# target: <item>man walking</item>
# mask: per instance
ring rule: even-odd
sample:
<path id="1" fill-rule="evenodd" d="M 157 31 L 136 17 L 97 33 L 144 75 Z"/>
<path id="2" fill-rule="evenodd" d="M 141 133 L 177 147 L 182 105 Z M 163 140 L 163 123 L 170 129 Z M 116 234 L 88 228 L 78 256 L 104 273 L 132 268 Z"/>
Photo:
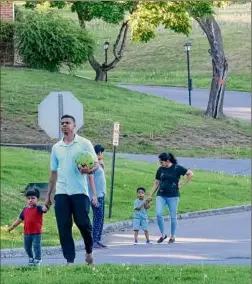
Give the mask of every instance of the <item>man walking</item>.
<path id="1" fill-rule="evenodd" d="M 88 195 L 87 174 L 92 173 L 92 169 L 82 168 L 79 170 L 75 162 L 75 158 L 80 152 L 85 151 L 91 152 L 96 157 L 95 151 L 91 142 L 75 133 L 75 117 L 68 115 L 63 115 L 61 119 L 61 126 L 64 137 L 59 142 L 54 145 L 52 149 L 50 166 L 51 168 L 49 186 L 45 204 L 48 206 L 52 205 L 51 196 L 56 185 L 55 199 L 55 212 L 57 223 L 60 241 L 64 257 L 67 261 L 67 265 L 74 263 L 75 255 L 75 247 L 72 232 L 72 224 L 73 226 L 72 216 L 84 240 L 86 252 L 86 260 L 87 264 L 93 264 L 93 260 L 92 251 L 93 247 L 92 232 L 92 228 L 89 216 L 90 203 Z M 97 204 L 97 196 L 94 187 L 91 203 Z M 97 160 L 94 167 L 98 167 Z"/>

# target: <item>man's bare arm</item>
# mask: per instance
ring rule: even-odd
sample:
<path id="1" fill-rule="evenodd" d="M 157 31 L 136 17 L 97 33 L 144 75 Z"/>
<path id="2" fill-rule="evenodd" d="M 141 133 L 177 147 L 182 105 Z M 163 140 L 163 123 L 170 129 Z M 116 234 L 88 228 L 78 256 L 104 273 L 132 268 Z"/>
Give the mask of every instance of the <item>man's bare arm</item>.
<path id="1" fill-rule="evenodd" d="M 92 195 L 92 200 L 91 202 L 95 205 L 96 205 L 98 201 L 97 196 L 97 194 L 95 186 L 94 178 L 93 174 L 89 175 L 88 176 L 89 182 L 92 192 L 93 197 Z"/>
<path id="2" fill-rule="evenodd" d="M 49 206 L 48 207 L 52 205 L 51 197 L 52 193 L 55 188 L 57 179 L 57 171 L 51 171 L 50 174 L 48 190 L 47 195 L 45 202 L 45 206 Z"/>
<path id="3" fill-rule="evenodd" d="M 89 174 L 93 174 L 99 167 L 99 163 L 97 162 L 95 162 L 93 167 L 90 169 Z"/>

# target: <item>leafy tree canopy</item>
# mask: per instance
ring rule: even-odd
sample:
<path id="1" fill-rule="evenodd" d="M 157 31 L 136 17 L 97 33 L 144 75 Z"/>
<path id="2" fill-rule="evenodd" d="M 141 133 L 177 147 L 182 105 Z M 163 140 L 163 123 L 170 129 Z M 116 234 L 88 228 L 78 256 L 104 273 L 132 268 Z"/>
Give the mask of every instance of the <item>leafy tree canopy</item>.
<path id="1" fill-rule="evenodd" d="M 208 1 L 204 2 L 198 1 L 183 1 L 153 2 L 141 1 L 137 2 L 133 1 L 114 1 L 92 2 L 86 2 L 78 1 L 74 2 L 68 1 L 54 1 L 50 3 L 50 7 L 56 7 L 60 9 L 64 8 L 67 5 L 71 5 L 71 11 L 77 13 L 81 26 L 85 28 L 85 22 L 95 19 L 101 19 L 106 22 L 109 23 L 117 24 L 123 21 L 128 14 L 131 27 L 131 37 L 133 41 L 138 41 L 147 42 L 156 37 L 156 30 L 158 26 L 162 25 L 164 28 L 173 30 L 175 32 L 187 35 L 191 32 L 191 18 L 194 17 L 200 17 L 199 18 L 214 14 L 214 7 L 222 7 L 230 4 L 233 2 L 225 1 Z M 27 1 L 25 7 L 35 9 L 37 5 L 46 1 Z"/>

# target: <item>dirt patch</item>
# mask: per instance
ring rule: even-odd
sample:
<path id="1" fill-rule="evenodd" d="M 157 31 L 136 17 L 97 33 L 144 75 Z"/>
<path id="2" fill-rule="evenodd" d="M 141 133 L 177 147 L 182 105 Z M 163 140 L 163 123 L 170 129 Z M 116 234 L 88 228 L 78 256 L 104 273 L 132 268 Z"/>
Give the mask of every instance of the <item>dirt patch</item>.
<path id="1" fill-rule="evenodd" d="M 179 149 L 190 149 L 194 148 L 201 149 L 232 147 L 237 147 L 250 146 L 251 137 L 243 132 L 238 133 L 233 131 L 232 128 L 218 128 L 201 127 L 197 128 L 187 127 L 181 127 L 177 130 L 172 132 L 162 134 L 144 133 L 121 133 L 120 138 L 120 145 L 122 150 L 126 152 L 131 150 L 131 148 L 135 150 L 139 146 L 150 146 L 155 151 L 159 151 L 166 148 Z M 9 120 L 3 120 L 1 127 L 1 142 L 6 143 L 29 144 L 29 143 L 40 144 L 51 144 L 56 142 L 56 139 L 51 139 L 46 135 L 44 131 L 36 127 L 24 125 L 23 123 Z M 103 126 L 99 129 L 91 132 L 86 128 L 87 136 L 85 136 L 94 143 L 103 143 L 107 151 L 111 150 L 112 138 L 112 131 L 110 127 Z M 82 135 L 84 129 L 80 129 L 79 133 Z"/>
<path id="2" fill-rule="evenodd" d="M 8 120 L 3 120 L 1 124 L 1 143 L 5 143 L 26 144 L 31 144 L 29 143 L 39 144 L 54 143 L 56 140 L 49 138 L 44 131 L 37 128 L 29 127 L 19 122 Z"/>
<path id="3" fill-rule="evenodd" d="M 220 147 L 245 146 L 249 146 L 250 144 L 251 137 L 243 133 L 235 133 L 230 129 L 219 129 L 199 128 L 181 127 L 175 131 L 162 136 L 156 135 L 152 140 L 151 138 L 151 142 L 158 146 L 162 146 L 166 145 L 173 148 L 177 149 L 186 148 L 204 148 L 213 147 L 217 148 Z"/>

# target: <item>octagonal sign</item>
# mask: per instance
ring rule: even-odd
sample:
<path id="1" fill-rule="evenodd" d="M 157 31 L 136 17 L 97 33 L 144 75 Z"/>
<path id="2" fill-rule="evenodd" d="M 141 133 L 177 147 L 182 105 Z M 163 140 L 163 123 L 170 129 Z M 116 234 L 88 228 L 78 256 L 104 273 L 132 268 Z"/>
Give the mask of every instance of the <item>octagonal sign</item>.
<path id="1" fill-rule="evenodd" d="M 59 92 L 50 92 L 46 98 L 39 104 L 38 109 L 38 123 L 41 128 L 52 138 L 56 138 L 60 139 L 62 136 L 60 125 L 60 120 L 61 116 L 66 114 L 70 115 L 74 117 L 76 121 L 76 131 L 80 129 L 83 125 L 84 118 L 83 117 L 83 105 L 75 98 L 71 92 L 65 91 L 61 91 Z"/>

